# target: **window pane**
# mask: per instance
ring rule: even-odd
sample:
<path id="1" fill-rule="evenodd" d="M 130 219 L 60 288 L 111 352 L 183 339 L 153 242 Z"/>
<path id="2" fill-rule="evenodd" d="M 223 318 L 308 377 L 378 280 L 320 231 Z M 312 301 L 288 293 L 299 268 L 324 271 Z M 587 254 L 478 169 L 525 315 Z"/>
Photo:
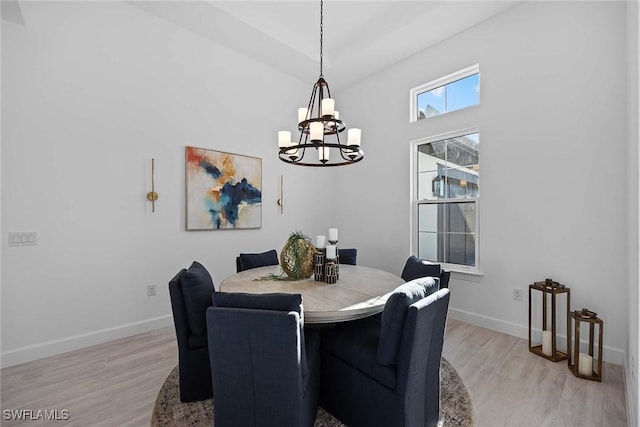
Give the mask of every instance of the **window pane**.
<path id="1" fill-rule="evenodd" d="M 418 200 L 431 200 L 439 198 L 438 192 L 440 191 L 440 188 L 436 185 L 438 181 L 437 182 L 438 171 L 428 171 L 419 173 L 418 178 Z"/>
<path id="2" fill-rule="evenodd" d="M 440 231 L 455 233 L 475 233 L 475 202 L 469 202 L 467 203 L 449 203 L 443 204 L 445 211 L 445 217 L 447 220 L 447 228 L 444 230 L 437 230 Z"/>
<path id="3" fill-rule="evenodd" d="M 445 261 L 438 256 L 438 235 L 435 233 L 423 232 L 419 232 L 418 253 L 418 258 L 434 261 L 443 262 Z"/>
<path id="4" fill-rule="evenodd" d="M 441 86 L 430 91 L 422 93 L 417 96 L 418 114 L 417 120 L 421 120 L 425 118 L 434 116 L 445 112 L 445 98 L 444 93 L 445 87 Z"/>
<path id="5" fill-rule="evenodd" d="M 454 138 L 450 138 L 418 145 L 418 165 L 417 194 L 418 200 L 429 200 L 449 198 L 462 198 L 477 197 L 479 192 L 479 133 L 474 133 Z"/>
<path id="6" fill-rule="evenodd" d="M 447 252 L 446 256 L 447 262 L 451 263 L 471 266 L 475 266 L 475 236 L 467 234 L 447 234 L 447 244 L 446 246 Z"/>
<path id="7" fill-rule="evenodd" d="M 448 166 L 471 166 L 479 164 L 478 133 L 445 140 L 446 146 L 446 160 L 451 164 Z"/>
<path id="8" fill-rule="evenodd" d="M 438 223 L 438 208 L 442 206 L 439 204 L 421 204 L 418 208 L 419 213 L 418 218 L 418 230 L 421 232 L 436 232 L 439 230 Z M 441 212 L 443 212 L 441 208 Z"/>
<path id="9" fill-rule="evenodd" d="M 435 142 L 424 144 L 418 146 L 418 200 L 431 199 L 435 199 L 445 197 L 444 194 L 445 187 L 443 182 L 444 178 L 439 176 L 439 170 L 442 170 L 445 166 L 446 146 L 445 141 L 435 141 Z"/>
<path id="10" fill-rule="evenodd" d="M 417 104 L 417 120 L 421 120 L 427 118 L 479 104 L 479 72 L 472 75 L 418 94 L 416 98 Z"/>
<path id="11" fill-rule="evenodd" d="M 422 203 L 418 205 L 418 247 L 419 257 L 429 260 L 471 266 L 475 266 L 476 201 L 467 202 L 437 203 Z"/>
<path id="12" fill-rule="evenodd" d="M 458 169 L 442 168 L 438 171 L 432 171 L 419 174 L 418 179 L 419 200 L 430 200 L 450 198 L 455 199 L 477 197 L 479 194 L 479 178 L 477 173 L 471 173 L 471 169 L 463 168 Z"/>
<path id="13" fill-rule="evenodd" d="M 452 111 L 479 104 L 479 74 L 475 74 L 473 75 L 451 83 L 446 86 L 447 90 L 447 98 L 446 111 Z"/>
<path id="14" fill-rule="evenodd" d="M 420 171 L 437 169 L 437 167 L 430 166 L 436 164 L 438 159 L 442 160 L 446 160 L 446 144 L 447 140 L 442 140 L 418 145 L 418 152 L 419 156 L 418 161 Z"/>
<path id="15" fill-rule="evenodd" d="M 479 175 L 473 169 L 465 168 L 458 168 L 456 169 L 447 169 L 443 172 L 446 176 L 446 181 L 447 187 L 445 192 L 448 196 L 447 197 L 452 199 L 477 197 L 479 193 Z"/>

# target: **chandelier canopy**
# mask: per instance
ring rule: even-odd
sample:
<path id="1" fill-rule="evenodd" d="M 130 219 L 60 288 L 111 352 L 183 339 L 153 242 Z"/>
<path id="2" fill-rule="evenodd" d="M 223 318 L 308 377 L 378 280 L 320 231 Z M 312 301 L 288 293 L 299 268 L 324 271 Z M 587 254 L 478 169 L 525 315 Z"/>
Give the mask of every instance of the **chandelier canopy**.
<path id="1" fill-rule="evenodd" d="M 335 102 L 331 95 L 329 86 L 323 76 L 323 0 L 320 0 L 320 76 L 314 85 L 308 105 L 298 109 L 298 129 L 300 133 L 297 143 L 291 140 L 291 131 L 278 131 L 279 158 L 283 161 L 292 164 L 304 166 L 338 166 L 356 163 L 363 159 L 364 154 L 360 148 L 361 130 L 355 128 L 347 129 L 344 121 L 340 119 L 339 113 L 335 108 Z M 343 134 L 341 141 L 340 134 L 347 130 L 347 135 L 346 142 Z"/>

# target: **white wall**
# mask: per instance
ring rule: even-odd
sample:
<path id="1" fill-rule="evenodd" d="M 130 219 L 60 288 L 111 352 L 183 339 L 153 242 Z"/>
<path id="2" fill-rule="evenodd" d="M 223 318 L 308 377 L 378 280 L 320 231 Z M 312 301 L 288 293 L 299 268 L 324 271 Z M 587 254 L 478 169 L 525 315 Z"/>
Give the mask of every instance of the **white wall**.
<path id="1" fill-rule="evenodd" d="M 637 347 L 637 306 L 624 300 L 637 294 L 637 270 L 627 249 L 634 246 L 625 225 L 638 218 L 624 200 L 638 189 L 627 186 L 627 179 L 637 175 L 637 158 L 623 158 L 637 149 L 627 127 L 626 84 L 634 79 L 624 57 L 634 47 L 625 44 L 625 3 L 544 3 L 521 5 L 400 63 L 336 95 L 349 126 L 363 128 L 364 161 L 351 167 L 327 170 L 286 166 L 275 158 L 276 130 L 288 128 L 309 86 L 125 4 L 106 2 L 21 3 L 27 26 L 2 22 L 2 311 L 2 366 L 8 365 L 171 323 L 166 283 L 176 271 L 196 259 L 207 265 L 217 283 L 233 271 L 237 252 L 280 248 L 291 229 L 301 229 L 312 236 L 338 225 L 342 244 L 359 248 L 359 263 L 399 273 L 409 252 L 409 141 L 450 130 L 453 123 L 477 122 L 481 133 L 481 276 L 453 275 L 452 315 L 522 336 L 527 326 L 526 303 L 512 301 L 513 290 L 550 276 L 572 287 L 572 308 L 588 306 L 605 320 L 605 360 L 623 363 L 622 353 Z M 224 150 L 263 158 L 263 228 L 257 231 L 184 232 L 184 145 Z M 481 63 L 482 105 L 409 125 L 408 89 L 475 63 Z M 36 247 L 6 248 L 6 236 L 9 231 L 38 231 L 40 239 Z M 150 190 L 150 158 L 156 157 L 157 211 L 152 214 L 144 195 Z M 285 215 L 276 213 L 278 175 L 285 174 L 286 200 Z M 157 297 L 146 297 L 147 284 L 158 284 Z M 262 100 L 277 95 L 283 102 L 273 107 Z"/>
<path id="2" fill-rule="evenodd" d="M 480 266 L 483 276 L 455 274 L 452 279 L 452 316 L 524 337 L 528 326 L 527 303 L 512 300 L 513 288 L 527 289 L 528 284 L 550 277 L 571 287 L 571 308 L 590 307 L 604 320 L 604 359 L 621 365 L 626 347 L 628 326 L 627 215 L 627 169 L 638 164 L 627 165 L 625 3 L 538 2 L 523 4 L 370 77 L 346 92 L 349 123 L 362 122 L 365 159 L 358 167 L 337 170 L 336 181 L 352 183 L 349 189 L 337 189 L 336 206 L 351 215 L 343 215 L 336 226 L 359 231 L 353 240 L 360 249 L 359 262 L 399 273 L 410 251 L 410 196 L 409 191 L 410 141 L 456 129 L 460 123 L 480 126 Z M 409 89 L 476 63 L 481 64 L 481 105 L 409 124 Z M 353 192 L 362 190 L 367 197 L 354 199 Z"/>
<path id="3" fill-rule="evenodd" d="M 628 244 L 628 283 L 629 287 L 628 306 L 628 338 L 625 362 L 628 416 L 630 426 L 638 425 L 638 368 L 640 321 L 638 314 L 638 310 L 640 306 L 639 293 L 639 260 L 640 252 L 639 229 L 639 201 L 640 179 L 638 171 L 639 159 L 639 147 L 640 124 L 639 120 L 640 78 L 640 34 L 639 30 L 640 16 L 640 8 L 637 1 L 626 1 L 627 9 L 627 39 L 628 71 L 627 75 L 628 91 L 628 157 L 628 180 L 630 184 L 628 190 L 628 227 L 629 231 Z"/>
<path id="4" fill-rule="evenodd" d="M 172 323 L 167 283 L 178 270 L 199 259 L 211 272 L 216 283 L 235 271 L 235 256 L 240 252 L 280 249 L 291 231 L 299 229 L 312 236 L 328 228 L 329 205 L 318 202 L 329 197 L 329 188 L 315 184 L 332 177 L 329 171 L 289 166 L 276 159 L 277 130 L 292 126 L 298 106 L 307 102 L 309 86 L 121 2 L 22 2 L 26 27 L 3 21 L 2 36 L 2 258 L 2 365 L 5 366 Z M 255 230 L 185 232 L 184 221 L 184 151 L 187 144 L 263 158 L 263 228 Z M 13 231 L 37 231 L 39 240 L 36 247 L 7 247 L 7 234 Z M 156 186 L 159 196 L 154 214 L 145 196 L 150 189 L 150 158 L 156 158 Z M 278 175 L 285 174 L 286 207 L 282 216 L 276 207 Z M 157 284 L 158 296 L 146 297 L 146 286 Z"/>

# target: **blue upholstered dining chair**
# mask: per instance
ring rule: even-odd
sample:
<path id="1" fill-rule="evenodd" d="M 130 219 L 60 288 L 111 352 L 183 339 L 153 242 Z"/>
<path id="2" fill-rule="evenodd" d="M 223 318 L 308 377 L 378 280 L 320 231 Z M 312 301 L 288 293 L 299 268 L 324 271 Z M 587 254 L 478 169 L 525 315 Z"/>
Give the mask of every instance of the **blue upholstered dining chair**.
<path id="1" fill-rule="evenodd" d="M 433 277 L 441 279 L 440 280 L 439 288 L 448 288 L 448 285 L 450 277 L 450 272 L 442 269 L 440 264 L 434 263 L 418 258 L 414 256 L 410 256 L 407 260 L 403 269 L 401 276 L 405 281 L 410 281 L 422 277 Z"/>
<path id="2" fill-rule="evenodd" d="M 250 269 L 255 268 L 272 265 L 279 265 L 278 256 L 276 251 L 277 250 L 273 249 L 262 253 L 242 253 L 236 258 L 236 262 L 237 272 L 239 272 Z"/>
<path id="3" fill-rule="evenodd" d="M 216 427 L 235 426 L 288 427 L 310 427 L 314 425 L 318 406 L 320 379 L 320 337 L 317 330 L 304 330 L 303 323 L 302 295 L 298 294 L 248 294 L 216 292 L 213 297 L 214 305 L 207 310 L 208 333 L 211 369 L 213 381 L 214 415 Z"/>
<path id="4" fill-rule="evenodd" d="M 440 367 L 449 299 L 449 289 L 437 290 L 436 280 L 430 277 L 413 280 L 398 287 L 387 301 L 381 319 L 369 318 L 338 325 L 333 329 L 324 331 L 321 344 L 322 372 L 320 406 L 350 427 L 382 427 L 435 426 L 439 420 L 440 398 Z"/>
<path id="5" fill-rule="evenodd" d="M 209 273 L 204 266 L 194 260 L 189 269 L 183 269 L 174 276 L 169 283 L 169 290 L 178 346 L 180 401 L 189 402 L 208 399 L 212 397 L 212 386 L 207 336 L 206 329 L 206 310 L 211 304 L 211 297 L 214 291 L 213 281 Z"/>
<path id="6" fill-rule="evenodd" d="M 340 264 L 357 265 L 357 249 L 353 248 L 348 248 L 346 249 L 338 249 L 339 261 Z"/>

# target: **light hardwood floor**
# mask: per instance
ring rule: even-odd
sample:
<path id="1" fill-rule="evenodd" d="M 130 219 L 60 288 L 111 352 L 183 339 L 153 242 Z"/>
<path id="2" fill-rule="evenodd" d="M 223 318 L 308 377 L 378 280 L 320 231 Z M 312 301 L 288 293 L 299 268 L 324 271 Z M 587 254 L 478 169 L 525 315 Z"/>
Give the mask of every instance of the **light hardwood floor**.
<path id="1" fill-rule="evenodd" d="M 467 386 L 474 406 L 476 426 L 483 427 L 511 426 L 524 427 L 598 426 L 611 427 L 627 425 L 622 367 L 604 363 L 602 383 L 575 378 L 568 370 L 565 362 L 553 363 L 530 353 L 525 340 L 458 321 L 449 319 L 446 333 L 444 355 L 456 369 Z M 3 410 L 20 409 L 69 410 L 69 420 L 53 422 L 36 421 L 22 422 L 2 420 L 1 426 L 148 426 L 157 391 L 170 371 L 177 364 L 177 350 L 173 328 L 162 329 L 8 368 L 1 370 L 1 402 Z"/>

